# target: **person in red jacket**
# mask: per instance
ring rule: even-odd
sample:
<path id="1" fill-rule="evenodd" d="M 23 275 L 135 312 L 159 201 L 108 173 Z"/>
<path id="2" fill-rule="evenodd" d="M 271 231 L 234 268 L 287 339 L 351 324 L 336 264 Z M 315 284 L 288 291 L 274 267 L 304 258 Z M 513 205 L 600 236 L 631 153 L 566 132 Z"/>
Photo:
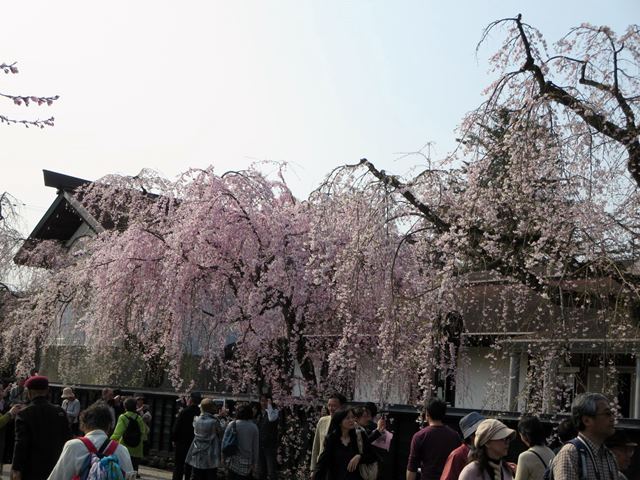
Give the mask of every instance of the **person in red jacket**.
<path id="1" fill-rule="evenodd" d="M 464 443 L 450 453 L 445 464 L 440 480 L 457 480 L 461 472 L 467 464 L 471 446 L 473 445 L 476 430 L 479 425 L 486 418 L 477 412 L 471 412 L 459 421 L 459 426 L 463 436 Z"/>

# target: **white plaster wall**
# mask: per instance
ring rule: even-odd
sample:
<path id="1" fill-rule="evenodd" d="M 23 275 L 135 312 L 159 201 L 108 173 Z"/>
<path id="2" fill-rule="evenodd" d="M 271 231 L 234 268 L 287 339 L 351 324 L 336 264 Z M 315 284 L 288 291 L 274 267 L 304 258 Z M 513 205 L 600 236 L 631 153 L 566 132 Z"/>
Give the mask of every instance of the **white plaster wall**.
<path id="1" fill-rule="evenodd" d="M 465 347 L 459 356 L 456 381 L 455 408 L 484 409 L 506 410 L 508 406 L 509 364 L 508 356 L 500 354 L 495 360 L 491 360 L 486 357 L 492 351 L 486 347 Z M 520 375 L 522 387 L 523 376 L 527 374 L 524 366 L 525 373 L 521 367 Z"/>
<path id="2" fill-rule="evenodd" d="M 380 379 L 381 374 L 378 370 L 378 363 L 372 358 L 366 357 L 361 358 L 357 366 L 354 387 L 353 400 L 361 402 L 370 401 L 378 403 L 391 404 L 407 404 L 409 400 L 409 386 L 405 379 L 400 376 L 396 376 L 388 382 L 381 384 Z"/>

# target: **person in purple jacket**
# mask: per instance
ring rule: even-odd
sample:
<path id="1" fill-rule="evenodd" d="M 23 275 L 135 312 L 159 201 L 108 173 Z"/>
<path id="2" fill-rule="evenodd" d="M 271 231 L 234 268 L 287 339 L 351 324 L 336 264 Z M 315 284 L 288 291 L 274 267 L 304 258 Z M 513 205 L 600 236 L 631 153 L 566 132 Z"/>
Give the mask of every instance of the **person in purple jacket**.
<path id="1" fill-rule="evenodd" d="M 415 480 L 419 467 L 421 470 L 421 480 L 439 480 L 449 454 L 461 444 L 461 440 L 457 432 L 443 423 L 446 415 L 446 404 L 443 400 L 433 397 L 426 404 L 426 417 L 428 425 L 420 430 L 413 436 L 408 460 L 406 480 Z"/>

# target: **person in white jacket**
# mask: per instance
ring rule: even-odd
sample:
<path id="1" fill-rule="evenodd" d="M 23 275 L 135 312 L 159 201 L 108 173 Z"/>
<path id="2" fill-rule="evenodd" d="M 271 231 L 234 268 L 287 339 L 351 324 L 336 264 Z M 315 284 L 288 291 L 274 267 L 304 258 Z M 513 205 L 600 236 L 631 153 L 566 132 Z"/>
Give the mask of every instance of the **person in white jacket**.
<path id="1" fill-rule="evenodd" d="M 84 433 L 86 438 L 91 441 L 97 450 L 108 440 L 107 432 L 111 427 L 112 417 L 108 407 L 103 404 L 95 403 L 80 414 L 80 426 Z M 90 453 L 81 439 L 73 439 L 66 442 L 57 462 L 47 480 L 68 480 L 81 473 L 81 469 L 85 460 Z M 135 478 L 135 473 L 128 450 L 119 443 L 114 453 L 127 479 Z"/>

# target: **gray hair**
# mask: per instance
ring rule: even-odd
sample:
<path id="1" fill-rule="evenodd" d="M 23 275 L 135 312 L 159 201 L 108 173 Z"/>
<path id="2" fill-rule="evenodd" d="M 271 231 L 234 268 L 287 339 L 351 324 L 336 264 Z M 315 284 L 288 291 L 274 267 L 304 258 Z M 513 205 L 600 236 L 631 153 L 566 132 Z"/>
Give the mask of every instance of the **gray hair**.
<path id="1" fill-rule="evenodd" d="M 597 413 L 597 403 L 604 400 L 609 405 L 609 399 L 604 395 L 600 393 L 584 393 L 577 396 L 574 400 L 571 407 L 571 418 L 578 431 L 583 431 L 586 427 L 582 421 L 582 416 L 589 416 L 594 417 Z"/>

